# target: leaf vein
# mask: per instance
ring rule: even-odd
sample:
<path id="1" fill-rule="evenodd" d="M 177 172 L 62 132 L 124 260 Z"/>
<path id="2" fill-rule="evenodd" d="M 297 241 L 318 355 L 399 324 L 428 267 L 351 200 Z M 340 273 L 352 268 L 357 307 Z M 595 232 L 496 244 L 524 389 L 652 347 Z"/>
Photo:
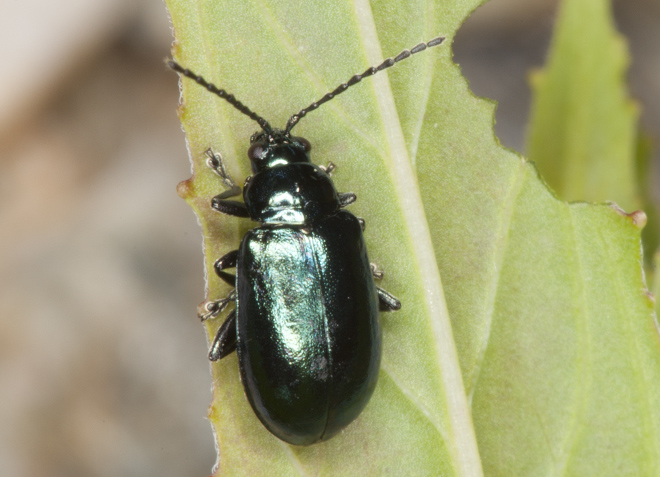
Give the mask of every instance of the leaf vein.
<path id="1" fill-rule="evenodd" d="M 511 227 L 511 223 L 515 209 L 515 205 L 520 194 L 526 176 L 525 171 L 528 166 L 525 160 L 521 160 L 504 203 L 502 210 L 501 220 L 496 242 L 493 247 L 494 261 L 493 274 L 488 288 L 489 292 L 484 301 L 484 307 L 483 314 L 486 327 L 484 331 L 482 342 L 476 354 L 475 369 L 468 390 L 468 399 L 471 404 L 483 367 L 483 363 L 490 341 L 492 325 L 494 320 L 496 299 L 499 291 L 502 269 Z"/>
<path id="2" fill-rule="evenodd" d="M 450 442 L 449 437 L 438 421 L 434 419 L 431 411 L 420 401 L 419 396 L 401 382 L 396 375 L 383 364 L 381 364 L 381 369 L 392 381 L 411 404 L 412 404 L 421 412 L 442 438 L 444 442 Z"/>
<path id="3" fill-rule="evenodd" d="M 307 475 L 301 462 L 294 452 L 291 446 L 282 441 L 277 439 L 280 445 L 291 462 L 294 468 L 298 473 L 301 477 L 306 477 Z"/>
<path id="4" fill-rule="evenodd" d="M 265 18 L 265 23 L 275 35 L 288 53 L 290 57 L 307 77 L 312 85 L 318 92 L 319 97 L 327 91 L 329 87 L 325 83 L 312 67 L 299 52 L 295 46 L 291 37 L 276 18 L 270 7 L 261 0 L 255 0 Z M 343 122 L 367 142 L 378 150 L 378 145 L 353 119 L 341 105 L 341 102 L 330 102 L 329 109 Z"/>
<path id="5" fill-rule="evenodd" d="M 413 132 L 411 137 L 410 154 L 413 167 L 416 165 L 417 153 L 422 130 L 426 116 L 431 90 L 431 86 L 433 82 L 434 68 L 436 61 L 437 55 L 426 55 L 426 69 L 423 99 L 418 117 L 418 122 L 412 130 Z M 427 21 L 425 25 L 425 38 L 431 37 L 430 29 L 434 17 L 432 3 L 428 0 L 426 3 L 426 16 Z"/>
<path id="6" fill-rule="evenodd" d="M 578 387 L 580 391 L 573 410 L 573 414 L 570 423 L 570 429 L 561 447 L 561 461 L 558 466 L 557 475 L 566 475 L 569 458 L 577 444 L 579 419 L 584 413 L 587 407 L 588 388 L 592 385 L 592 373 L 588 372 L 586 360 L 591 364 L 592 341 L 588 325 L 589 315 L 586 305 L 588 301 L 586 289 L 587 278 L 584 273 L 584 266 L 577 238 L 577 230 L 572 207 L 568 205 L 568 215 L 571 231 L 572 243 L 576 260 L 577 271 L 576 275 L 581 279 L 575 280 L 580 288 L 581 299 L 575 301 L 581 305 L 579 315 L 580 330 L 577 335 L 584 338 L 580 339 L 580 344 L 577 348 L 580 356 L 578 369 L 579 381 Z"/>

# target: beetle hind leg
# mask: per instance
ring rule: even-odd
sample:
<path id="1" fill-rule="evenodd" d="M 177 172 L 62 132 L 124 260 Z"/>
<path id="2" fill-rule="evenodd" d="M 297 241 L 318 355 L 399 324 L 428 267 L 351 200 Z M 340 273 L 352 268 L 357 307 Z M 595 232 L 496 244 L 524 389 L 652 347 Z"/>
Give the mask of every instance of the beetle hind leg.
<path id="1" fill-rule="evenodd" d="M 384 271 L 378 268 L 378 266 L 374 263 L 370 263 L 370 267 L 372 275 L 376 280 L 381 280 L 384 276 Z"/>
<path id="2" fill-rule="evenodd" d="M 217 332 L 210 349 L 208 357 L 212 361 L 217 361 L 227 356 L 236 350 L 237 344 L 236 315 L 236 310 L 234 309 L 228 316 Z"/>
<path id="3" fill-rule="evenodd" d="M 357 196 L 353 193 L 351 192 L 347 192 L 349 193 L 339 193 L 338 195 L 341 209 L 353 203 L 357 200 Z"/>
<path id="4" fill-rule="evenodd" d="M 232 310 L 218 330 L 211 346 L 209 353 L 209 359 L 212 361 L 217 361 L 230 354 L 236 349 L 236 309 Z M 214 264 L 214 269 L 216 273 L 222 280 L 231 285 L 235 286 L 236 280 L 235 276 L 224 271 L 226 268 L 235 268 L 237 264 L 239 250 L 233 250 L 219 258 Z M 237 298 L 236 293 L 236 289 L 233 289 L 226 298 L 207 302 L 203 307 L 205 311 L 199 314 L 200 319 L 204 320 L 218 316 L 228 306 L 230 302 L 235 302 Z"/>
<path id="5" fill-rule="evenodd" d="M 401 307 L 401 302 L 395 297 L 386 291 L 379 287 L 376 287 L 379 303 L 379 307 L 380 311 L 398 311 Z"/>
<path id="6" fill-rule="evenodd" d="M 379 311 L 398 311 L 401 307 L 401 302 L 395 297 L 380 287 L 376 287 L 379 303 Z M 374 263 L 370 263 L 370 267 L 372 276 L 377 280 L 381 280 L 384 276 L 384 271 L 378 268 L 378 266 Z"/>

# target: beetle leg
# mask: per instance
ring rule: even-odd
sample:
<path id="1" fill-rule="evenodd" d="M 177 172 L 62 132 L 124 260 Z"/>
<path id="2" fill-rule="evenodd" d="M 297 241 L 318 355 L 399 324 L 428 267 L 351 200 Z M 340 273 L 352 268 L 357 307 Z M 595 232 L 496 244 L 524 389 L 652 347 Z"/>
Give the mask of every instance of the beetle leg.
<path id="1" fill-rule="evenodd" d="M 370 267 L 372 275 L 375 279 L 379 280 L 383 278 L 384 276 L 384 271 L 377 268 L 379 267 L 374 263 L 370 263 Z"/>
<path id="2" fill-rule="evenodd" d="M 225 167 L 222 156 L 218 153 L 216 153 L 209 147 L 205 152 L 207 159 L 206 163 L 210 169 L 218 175 L 229 189 L 218 196 L 220 199 L 224 199 L 240 195 L 242 191 L 240 187 L 236 185 L 235 181 L 233 179 L 228 173 Z"/>
<path id="3" fill-rule="evenodd" d="M 351 204 L 356 201 L 357 198 L 355 194 L 351 192 L 347 193 L 340 193 L 338 194 L 340 203 L 340 207 L 345 207 Z"/>
<path id="4" fill-rule="evenodd" d="M 210 349 L 208 357 L 212 361 L 216 361 L 222 359 L 236 350 L 237 341 L 236 318 L 236 310 L 234 309 L 228 316 L 217 332 Z"/>
<path id="5" fill-rule="evenodd" d="M 376 286 L 376 288 L 378 295 L 380 311 L 395 311 L 401 309 L 401 302 L 396 298 L 392 295 L 386 291 Z"/>
<path id="6" fill-rule="evenodd" d="M 366 227 L 366 223 L 364 219 L 360 217 L 357 217 L 357 219 L 363 232 L 365 231 Z"/>
<path id="7" fill-rule="evenodd" d="M 231 191 L 227 191 L 214 197 L 211 204 L 212 208 L 222 213 L 233 216 L 246 218 L 250 217 L 247 208 L 243 202 L 232 200 L 228 200 L 223 197 L 226 193 Z"/>
<path id="8" fill-rule="evenodd" d="M 330 162 L 329 162 L 327 166 L 319 166 L 319 168 L 325 172 L 328 176 L 331 176 L 333 171 L 336 169 L 336 165 L 334 163 Z"/>
<path id="9" fill-rule="evenodd" d="M 208 319 L 216 317 L 219 314 L 226 309 L 230 302 L 236 301 L 236 291 L 234 288 L 229 294 L 226 298 L 218 299 L 220 300 L 210 301 L 200 305 L 205 312 L 198 313 L 198 316 L 202 322 Z"/>
<path id="10" fill-rule="evenodd" d="M 226 214 L 241 217 L 249 217 L 245 204 L 241 202 L 225 199 L 241 195 L 242 190 L 228 173 L 226 169 L 221 155 L 209 148 L 204 152 L 207 156 L 207 166 L 220 177 L 222 181 L 229 189 L 215 196 L 212 201 L 212 208 Z"/>
<path id="11" fill-rule="evenodd" d="M 217 259 L 214 264 L 214 268 L 216 273 L 222 280 L 231 285 L 235 286 L 236 282 L 236 276 L 223 271 L 224 269 L 236 267 L 239 250 L 235 250 L 230 252 Z"/>

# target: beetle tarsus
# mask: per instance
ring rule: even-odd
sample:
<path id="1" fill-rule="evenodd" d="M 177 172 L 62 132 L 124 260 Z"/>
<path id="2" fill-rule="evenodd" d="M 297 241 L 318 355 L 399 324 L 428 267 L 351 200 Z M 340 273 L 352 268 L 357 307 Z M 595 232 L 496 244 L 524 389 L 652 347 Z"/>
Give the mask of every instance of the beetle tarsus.
<path id="1" fill-rule="evenodd" d="M 357 200 L 357 196 L 354 193 L 351 192 L 347 193 L 342 193 L 338 194 L 340 203 L 340 207 L 345 207 L 353 203 Z"/>
<path id="2" fill-rule="evenodd" d="M 218 300 L 206 302 L 203 306 L 204 312 L 197 314 L 201 321 L 205 321 L 209 319 L 217 317 L 220 313 L 224 311 L 229 304 L 236 301 L 236 291 L 234 288 L 229 294 L 226 298 L 223 298 Z"/>
<path id="3" fill-rule="evenodd" d="M 331 176 L 333 171 L 337 169 L 336 168 L 337 166 L 332 162 L 330 162 L 326 165 L 328 166 L 319 166 L 320 169 L 324 171 L 327 175 Z"/>
<path id="4" fill-rule="evenodd" d="M 205 152 L 207 158 L 206 163 L 209 168 L 221 178 L 223 182 L 230 190 L 224 192 L 222 195 L 226 198 L 237 196 L 241 194 L 241 189 L 235 182 L 227 171 L 221 154 L 215 152 L 209 147 Z"/>
<path id="5" fill-rule="evenodd" d="M 207 157 L 206 164 L 214 173 L 220 177 L 222 181 L 229 189 L 214 197 L 220 201 L 221 200 L 242 195 L 242 190 L 234 181 L 227 171 L 221 154 L 215 152 L 209 147 L 205 152 Z"/>
<path id="6" fill-rule="evenodd" d="M 384 276 L 384 271 L 379 269 L 378 266 L 374 263 L 370 263 L 371 272 L 373 277 L 378 280 L 381 280 Z"/>
<path id="7" fill-rule="evenodd" d="M 379 303 L 379 307 L 380 311 L 398 311 L 401 307 L 401 302 L 395 297 L 386 291 L 381 288 L 377 287 L 376 288 L 378 295 Z"/>
<path id="8" fill-rule="evenodd" d="M 236 350 L 237 344 L 236 315 L 236 310 L 234 309 L 228 316 L 217 332 L 210 349 L 208 357 L 212 361 L 217 361 L 227 356 Z"/>

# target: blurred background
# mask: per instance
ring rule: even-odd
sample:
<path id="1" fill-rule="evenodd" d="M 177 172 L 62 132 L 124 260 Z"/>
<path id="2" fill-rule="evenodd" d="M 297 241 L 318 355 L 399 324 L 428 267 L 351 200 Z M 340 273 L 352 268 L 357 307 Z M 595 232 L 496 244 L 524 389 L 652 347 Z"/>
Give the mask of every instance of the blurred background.
<path id="1" fill-rule="evenodd" d="M 0 476 L 208 476 L 216 459 L 211 426 L 205 419 L 211 384 L 203 327 L 196 318 L 196 305 L 205 298 L 200 231 L 191 209 L 176 195 L 175 184 L 191 176 L 185 141 L 176 113 L 179 95 L 177 77 L 162 64 L 173 39 L 165 7 L 159 0 L 5 0 L 0 7 L 0 43 L 4 45 L 0 93 L 0 416 Z M 504 145 L 523 152 L 530 101 L 527 74 L 543 64 L 550 39 L 556 0 L 491 0 L 468 20 L 455 39 L 455 61 L 460 64 L 475 93 L 498 101 L 496 132 Z M 613 3 L 618 28 L 628 39 L 633 58 L 629 76 L 631 93 L 642 105 L 642 127 L 655 141 L 654 165 L 650 179 L 657 195 L 660 179 L 660 4 L 655 0 L 620 0 Z"/>

